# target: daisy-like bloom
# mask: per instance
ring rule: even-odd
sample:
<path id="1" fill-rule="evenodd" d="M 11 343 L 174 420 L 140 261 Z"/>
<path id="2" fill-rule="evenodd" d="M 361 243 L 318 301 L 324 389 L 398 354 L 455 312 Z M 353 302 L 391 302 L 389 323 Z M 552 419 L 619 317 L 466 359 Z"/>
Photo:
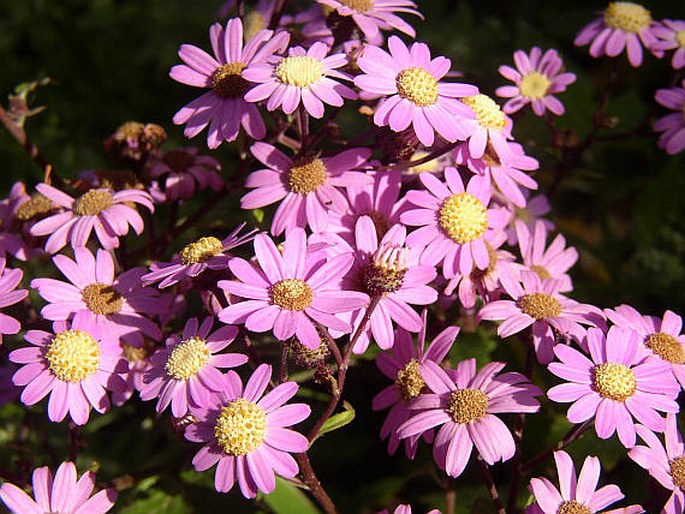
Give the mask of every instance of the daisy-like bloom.
<path id="1" fill-rule="evenodd" d="M 659 147 L 663 148 L 669 155 L 675 155 L 685 149 L 685 80 L 683 80 L 680 87 L 657 90 L 655 97 L 656 101 L 661 105 L 676 112 L 674 112 L 659 119 L 653 124 L 653 129 L 658 132 L 663 132 L 660 137 L 658 143 Z"/>
<path id="2" fill-rule="evenodd" d="M 103 248 L 110 250 L 119 246 L 119 237 L 125 236 L 129 231 L 129 224 L 138 235 L 144 230 L 144 220 L 131 204 L 140 204 L 151 212 L 155 211 L 152 198 L 148 192 L 133 189 L 116 192 L 106 188 L 90 189 L 76 199 L 49 185 L 42 183 L 36 186 L 37 191 L 64 210 L 38 222 L 31 227 L 30 233 L 35 236 L 49 236 L 45 245 L 45 251 L 52 254 L 56 253 L 70 241 L 73 248 L 85 246 L 93 230 Z"/>
<path id="3" fill-rule="evenodd" d="M 661 511 L 662 514 L 682 514 L 685 510 L 685 446 L 677 426 L 677 416 L 669 413 L 666 418 L 666 426 L 664 434 L 665 446 L 653 432 L 643 425 L 636 425 L 635 430 L 648 446 L 636 445 L 628 452 L 629 457 L 643 468 L 665 488 L 673 492 Z"/>
<path id="4" fill-rule="evenodd" d="M 501 277 L 501 283 L 511 300 L 499 300 L 488 303 L 479 311 L 478 318 L 488 320 L 503 320 L 496 332 L 503 339 L 530 327 L 537 358 L 541 364 L 547 364 L 553 360 L 557 334 L 574 340 L 581 344 L 586 330 L 580 325 L 603 326 L 604 318 L 602 311 L 597 307 L 587 304 L 583 304 L 565 297 L 559 293 L 562 281 L 553 278 L 543 279 L 534 271 L 521 271 L 520 281 L 506 275 Z"/>
<path id="5" fill-rule="evenodd" d="M 479 92 L 476 86 L 466 84 L 441 82 L 440 80 L 450 71 L 451 61 L 442 56 L 431 59 L 429 47 L 423 43 L 413 43 L 409 49 L 398 36 L 390 36 L 388 43 L 389 53 L 377 47 L 367 46 L 357 61 L 357 65 L 364 73 L 357 76 L 354 80 L 356 86 L 372 97 L 384 97 L 374 115 L 374 123 L 380 127 L 389 125 L 393 131 L 398 132 L 405 130 L 411 125 L 420 142 L 428 147 L 433 145 L 435 131 L 444 139 L 451 142 L 467 138 L 462 126 L 462 121 L 468 118 L 473 118 L 473 113 L 460 102 L 456 98 L 475 95 Z"/>
<path id="6" fill-rule="evenodd" d="M 511 132 L 513 125 L 512 120 L 503 112 L 498 104 L 490 97 L 484 94 L 462 97 L 461 102 L 470 108 L 475 116 L 475 119 L 468 119 L 462 122 L 468 135 L 468 150 L 471 157 L 477 159 L 483 157 L 490 144 L 496 159 L 502 162 L 508 162 L 511 157 L 511 150 L 506 141 L 512 138 Z"/>
<path id="7" fill-rule="evenodd" d="M 186 245 L 181 251 L 174 255 L 171 261 L 166 263 L 158 262 L 151 267 L 151 272 L 140 277 L 146 286 L 161 281 L 157 287 L 164 288 L 169 287 L 185 279 L 191 279 L 196 277 L 207 270 L 224 270 L 228 268 L 228 263 L 233 257 L 229 251 L 253 239 L 256 229 L 251 230 L 241 235 L 239 233 L 247 224 L 242 223 L 222 240 L 212 236 L 205 236 Z"/>
<path id="8" fill-rule="evenodd" d="M 410 36 L 415 38 L 415 29 L 394 13 L 398 12 L 409 13 L 423 19 L 422 15 L 416 8 L 416 4 L 409 0 L 316 0 L 321 4 L 334 9 L 342 17 L 350 17 L 361 31 L 369 42 L 378 45 L 382 44 L 383 38 L 379 30 L 398 30 Z"/>
<path id="9" fill-rule="evenodd" d="M 639 350 L 638 334 L 634 331 L 612 326 L 606 335 L 600 328 L 589 328 L 587 334 L 589 357 L 567 345 L 555 345 L 554 352 L 560 362 L 552 362 L 548 368 L 550 372 L 569 382 L 555 386 L 546 393 L 552 401 L 564 403 L 573 402 L 567 413 L 570 423 L 581 423 L 595 417 L 595 430 L 599 438 L 608 440 L 617 430 L 619 439 L 624 446 L 629 448 L 635 445 L 636 435 L 633 423 L 633 417 L 653 431 L 663 432 L 665 428 L 664 420 L 656 411 L 676 413 L 680 409 L 675 399 L 680 389 L 667 363 L 653 356 L 646 357 Z"/>
<path id="10" fill-rule="evenodd" d="M 424 327 L 419 336 L 418 347 L 414 345 L 411 334 L 402 328 L 398 328 L 395 333 L 395 342 L 390 353 L 385 352 L 378 355 L 376 363 L 381 372 L 395 382 L 374 396 L 372 403 L 373 410 L 381 410 L 390 409 L 380 431 L 381 440 L 388 438 L 388 452 L 392 456 L 400 445 L 400 439 L 397 433 L 398 427 L 408 420 L 412 413 L 408 404 L 425 390 L 425 382 L 421 375 L 426 360 L 439 364 L 445 359 L 460 329 L 456 326 L 448 327 L 439 334 L 425 348 L 426 326 L 426 311 L 424 310 Z M 408 458 L 413 459 L 416 453 L 420 436 L 405 438 L 405 452 Z M 432 441 L 433 431 L 423 433 L 428 442 Z"/>
<path id="11" fill-rule="evenodd" d="M 432 428 L 441 426 L 434 440 L 433 455 L 436 462 L 449 476 L 456 477 L 463 472 L 468 462 L 474 445 L 484 461 L 491 465 L 498 461 L 505 461 L 513 457 L 516 449 L 515 442 L 508 428 L 496 415 L 506 413 L 533 413 L 539 411 L 540 403 L 534 398 L 543 392 L 520 373 L 511 372 L 498 375 L 506 363 L 491 362 L 476 373 L 476 359 L 469 359 L 460 362 L 455 370 L 449 373 L 433 362 L 425 361 L 421 376 L 431 393 L 421 394 L 410 403 L 410 409 L 420 411 L 399 427 L 398 433 L 401 438 L 416 436 Z"/>
<path id="12" fill-rule="evenodd" d="M 259 31 L 243 45 L 243 26 L 239 17 L 228 20 L 225 28 L 218 23 L 213 24 L 208 32 L 214 56 L 195 46 L 187 44 L 181 45 L 178 54 L 185 64 L 173 66 L 169 77 L 181 83 L 210 90 L 181 108 L 172 118 L 176 125 L 186 124 L 184 131 L 186 137 L 193 138 L 209 125 L 207 140 L 208 147 L 213 149 L 218 147 L 223 141 L 232 141 L 236 139 L 241 125 L 248 135 L 255 139 L 262 139 L 266 132 L 264 121 L 255 105 L 245 101 L 244 96 L 250 85 L 245 79 L 243 74 L 245 67 L 266 58 L 276 51 L 283 52 L 290 40 L 287 32 L 274 33 L 270 30 Z"/>
<path id="13" fill-rule="evenodd" d="M 443 277 L 449 279 L 458 274 L 470 274 L 474 267 L 484 270 L 491 264 L 486 242 L 492 239 L 495 232 L 507 225 L 506 210 L 499 208 L 488 208 L 491 196 L 490 180 L 481 176 L 473 176 L 465 188 L 457 168 L 447 167 L 445 171 L 445 183 L 432 174 L 424 172 L 419 177 L 427 191 L 409 191 L 406 196 L 409 202 L 418 208 L 405 211 L 400 217 L 401 222 L 407 225 L 422 227 L 407 235 L 407 246 L 424 248 L 420 263 L 434 266 L 442 262 Z"/>
<path id="14" fill-rule="evenodd" d="M 295 335 L 301 343 L 311 349 L 319 348 L 321 340 L 314 323 L 346 333 L 351 330 L 350 325 L 335 315 L 357 310 L 368 304 L 369 298 L 366 294 L 354 291 L 341 290 L 339 285 L 343 277 L 353 265 L 354 257 L 349 253 L 326 259 L 318 252 L 309 252 L 304 229 L 296 228 L 287 232 L 282 254 L 268 235 L 260 234 L 254 239 L 254 249 L 259 268 L 241 258 L 232 259 L 228 265 L 238 281 L 219 281 L 218 286 L 228 293 L 245 299 L 227 307 L 219 313 L 219 319 L 225 323 L 244 323 L 247 329 L 257 332 L 272 331 L 278 341 L 285 341 Z"/>
<path id="15" fill-rule="evenodd" d="M 13 375 L 13 383 L 18 386 L 24 386 L 20 400 L 27 405 L 33 405 L 50 393 L 47 410 L 49 419 L 54 422 L 62 421 L 68 413 L 76 425 L 84 425 L 88 420 L 91 405 L 99 414 L 108 411 L 111 403 L 105 390 L 125 390 L 126 384 L 118 374 L 126 371 L 126 363 L 121 357 L 121 348 L 117 339 L 108 334 L 107 330 L 95 323 L 89 313 L 82 311 L 77 313 L 72 322 L 60 321 L 53 323 L 53 333 L 37 330 L 28 330 L 24 339 L 33 346 L 16 349 L 9 354 L 10 361 L 24 365 Z"/>
<path id="16" fill-rule="evenodd" d="M 623 494 L 617 485 L 607 485 L 597 489 L 601 467 L 599 459 L 594 456 L 587 456 L 578 476 L 571 458 L 565 451 L 555 451 L 554 457 L 559 479 L 559 488 L 555 487 L 549 479 L 543 477 L 531 479 L 530 488 L 536 502 L 526 509 L 526 514 L 594 514 L 601 511 L 607 514 L 614 513 L 635 514 L 645 512 L 640 506 L 634 506 L 608 511 L 601 510 L 624 498 Z"/>
<path id="17" fill-rule="evenodd" d="M 23 277 L 23 270 L 6 268 L 6 261 L 5 257 L 0 257 L 0 309 L 13 305 L 25 299 L 28 295 L 28 291 L 24 289 L 16 289 Z M 2 338 L 3 334 L 17 334 L 21 329 L 21 325 L 19 321 L 8 315 L 0 312 L 0 344 L 2 344 Z"/>
<path id="18" fill-rule="evenodd" d="M 352 171 L 363 166 L 370 155 L 369 148 L 353 148 L 329 157 L 309 155 L 294 160 L 270 144 L 257 141 L 251 148 L 253 155 L 268 168 L 255 171 L 247 177 L 245 185 L 249 188 L 256 188 L 242 197 L 240 206 L 245 209 L 259 208 L 280 201 L 272 221 L 271 232 L 277 236 L 289 228 L 310 226 L 315 233 L 327 229 L 329 211 L 342 215 L 348 211 L 348 202 L 344 193 L 337 188 L 355 185 L 370 184 L 372 180 L 360 171 Z"/>
<path id="19" fill-rule="evenodd" d="M 626 49 L 630 63 L 634 67 L 638 67 L 642 64 L 643 53 L 642 46 L 649 49 L 658 40 L 654 30 L 658 25 L 652 18 L 649 10 L 638 4 L 631 2 L 611 2 L 601 16 L 587 25 L 579 32 L 574 41 L 575 46 L 582 46 L 590 44 L 589 54 L 595 58 L 605 55 L 612 57 L 617 56 Z"/>
<path id="20" fill-rule="evenodd" d="M 95 256 L 85 247 L 74 248 L 75 261 L 61 254 L 53 257 L 54 264 L 71 283 L 49 278 L 39 278 L 32 280 L 31 285 L 49 303 L 42 308 L 41 315 L 48 320 L 57 321 L 69 320 L 79 311 L 84 310 L 92 316 L 94 323 L 103 326 L 112 337 L 120 338 L 131 344 L 138 345 L 142 344 L 143 335 L 158 341 L 163 335 L 158 325 L 150 319 L 166 310 L 167 304 L 156 289 L 143 287 L 140 280 L 146 269 L 141 267 L 133 268 L 116 276 L 114 261 L 110 253 L 99 248 Z"/>
<path id="21" fill-rule="evenodd" d="M 685 334 L 682 334 L 682 318 L 670 310 L 666 311 L 661 319 L 654 316 L 647 316 L 640 314 L 634 307 L 627 305 L 620 305 L 613 310 L 605 309 L 604 313 L 608 319 L 618 326 L 635 331 L 639 335 L 640 347 L 649 355 L 653 355 L 670 364 L 674 376 L 685 389 Z"/>
<path id="22" fill-rule="evenodd" d="M 653 28 L 653 33 L 659 39 L 651 45 L 651 49 L 662 52 L 674 50 L 671 62 L 673 68 L 677 70 L 685 67 L 685 20 L 677 20 L 663 19 L 660 24 Z"/>
<path id="23" fill-rule="evenodd" d="M 193 416 L 199 421 L 186 428 L 185 437 L 191 441 L 206 444 L 193 458 L 193 465 L 197 471 L 204 471 L 217 464 L 215 475 L 215 487 L 218 492 L 228 492 L 237 480 L 242 494 L 247 498 L 254 498 L 259 490 L 267 495 L 275 489 L 275 474 L 288 478 L 296 477 L 299 468 L 289 453 L 301 453 L 309 447 L 308 438 L 286 427 L 301 422 L 310 415 L 309 405 L 299 403 L 284 405 L 298 391 L 298 385 L 294 382 L 284 382 L 264 395 L 272 374 L 271 366 L 262 363 L 254 372 L 248 380 L 244 388 L 238 375 L 231 370 L 225 375 L 223 391 L 211 397 L 211 402 L 200 409 L 192 409 Z"/>
<path id="24" fill-rule="evenodd" d="M 224 183 L 220 175 L 221 164 L 211 156 L 197 155 L 198 151 L 197 147 L 186 147 L 173 149 L 165 152 L 159 151 L 150 158 L 146 163 L 149 168 L 149 173 L 151 178 L 160 180 L 167 199 L 171 201 L 181 199 L 190 199 L 197 191 L 201 191 L 209 187 L 215 191 L 221 190 Z"/>
<path id="25" fill-rule="evenodd" d="M 393 514 L 412 514 L 412 510 L 410 505 L 406 504 L 399 504 L 393 512 Z M 437 509 L 433 509 L 426 514 L 441 514 L 441 512 Z M 378 514 L 389 514 L 389 510 L 384 510 L 377 513 Z"/>
<path id="26" fill-rule="evenodd" d="M 522 50 L 517 50 L 514 54 L 515 69 L 506 65 L 499 66 L 499 71 L 501 75 L 515 83 L 515 86 L 504 86 L 497 88 L 496 93 L 500 97 L 509 98 L 503 107 L 504 113 L 511 114 L 530 104 L 536 116 L 543 116 L 546 110 L 560 116 L 565 112 L 564 106 L 554 95 L 565 91 L 567 86 L 576 81 L 576 75 L 569 72 L 563 72 L 563 61 L 555 49 L 549 49 L 544 52 L 538 47 L 533 47 L 528 55 Z"/>
<path id="27" fill-rule="evenodd" d="M 31 497 L 18 487 L 8 482 L 0 485 L 0 498 L 12 514 L 39 514 L 50 513 L 73 514 L 103 514 L 109 511 L 113 506 L 117 497 L 116 491 L 111 488 L 100 491 L 91 497 L 95 484 L 95 474 L 89 470 L 78 479 L 76 467 L 72 462 L 63 462 L 58 468 L 54 476 L 48 467 L 42 467 L 34 469 L 32 477 L 33 492 L 35 499 Z"/>

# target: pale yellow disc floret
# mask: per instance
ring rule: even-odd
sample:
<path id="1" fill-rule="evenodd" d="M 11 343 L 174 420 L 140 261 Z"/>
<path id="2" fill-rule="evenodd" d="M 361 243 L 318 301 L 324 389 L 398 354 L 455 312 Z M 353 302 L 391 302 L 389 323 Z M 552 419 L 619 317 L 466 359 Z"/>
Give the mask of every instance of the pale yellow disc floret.
<path id="1" fill-rule="evenodd" d="M 221 241 L 214 237 L 210 236 L 208 237 L 203 237 L 192 243 L 186 245 L 180 253 L 180 260 L 185 265 L 195 264 L 203 262 L 213 257 L 220 255 L 224 249 Z"/>
<path id="2" fill-rule="evenodd" d="M 313 300 L 313 292 L 311 288 L 307 283 L 300 279 L 284 279 L 273 285 L 269 290 L 270 297 L 273 304 L 283 309 L 290 310 L 301 311 L 309 307 Z"/>
<path id="3" fill-rule="evenodd" d="M 196 375 L 199 370 L 210 360 L 211 353 L 204 339 L 197 337 L 193 337 L 182 341 L 174 348 L 169 356 L 165 365 L 165 370 L 170 377 L 177 380 L 186 380 Z"/>
<path id="4" fill-rule="evenodd" d="M 611 2 L 604 13 L 604 23 L 609 27 L 613 29 L 619 29 L 631 33 L 637 33 L 651 24 L 652 18 L 649 10 L 638 4 L 631 2 Z"/>
<path id="5" fill-rule="evenodd" d="M 674 485 L 680 489 L 681 491 L 685 491 L 685 456 L 681 456 L 669 461 L 669 473 L 672 478 Z"/>
<path id="6" fill-rule="evenodd" d="M 276 77 L 283 83 L 289 85 L 306 88 L 317 81 L 324 76 L 324 70 L 320 61 L 310 56 L 293 56 L 283 58 L 278 65 L 275 71 Z"/>
<path id="7" fill-rule="evenodd" d="M 655 354 L 662 359 L 673 364 L 685 364 L 685 352 L 683 349 L 683 345 L 672 335 L 665 333 L 655 333 L 649 335 L 645 341 L 645 345 Z"/>
<path id="8" fill-rule="evenodd" d="M 552 82 L 547 76 L 536 71 L 533 71 L 523 76 L 519 85 L 519 88 L 522 95 L 533 100 L 538 100 L 544 98 L 547 94 Z"/>
<path id="9" fill-rule="evenodd" d="M 488 226 L 488 219 L 487 208 L 480 200 L 470 193 L 460 193 L 449 196 L 445 199 L 440 208 L 438 222 L 443 231 L 458 244 L 464 244 L 475 240 L 483 236 L 487 230 Z"/>
<path id="10" fill-rule="evenodd" d="M 110 285 L 99 283 L 94 283 L 85 287 L 81 292 L 82 300 L 90 311 L 96 314 L 103 315 L 108 315 L 120 312 L 123 304 L 123 297 Z"/>
<path id="11" fill-rule="evenodd" d="M 426 107 L 435 104 L 438 98 L 438 83 L 434 76 L 422 68 L 418 67 L 413 67 L 401 71 L 396 77 L 396 85 L 399 95 L 420 107 Z"/>
<path id="12" fill-rule="evenodd" d="M 232 98 L 241 97 L 249 88 L 249 84 L 246 80 L 242 78 L 242 71 L 246 66 L 244 63 L 236 61 L 222 65 L 214 71 L 211 81 L 213 91 L 221 98 Z"/>
<path id="13" fill-rule="evenodd" d="M 314 157 L 308 157 L 294 161 L 292 166 L 289 171 L 287 177 L 288 187 L 291 192 L 305 195 L 315 191 L 327 181 L 327 170 L 322 160 Z"/>
<path id="14" fill-rule="evenodd" d="M 478 389 L 467 388 L 455 391 L 451 394 L 447 407 L 447 411 L 456 423 L 463 424 L 469 423 L 478 420 L 486 415 L 489 402 L 489 398 L 485 393 Z"/>
<path id="15" fill-rule="evenodd" d="M 255 403 L 240 398 L 223 407 L 217 419 L 214 429 L 214 434 L 219 445 L 226 454 L 233 456 L 242 456 L 258 448 L 263 442 L 266 430 L 266 412 Z"/>
<path id="16" fill-rule="evenodd" d="M 396 379 L 395 382 L 398 388 L 400 394 L 404 401 L 408 402 L 419 395 L 425 386 L 425 383 L 420 373 L 418 362 L 414 359 L 411 359 L 405 366 L 397 371 Z"/>
<path id="17" fill-rule="evenodd" d="M 372 0 L 337 0 L 342 4 L 347 7 L 361 13 L 373 9 L 374 5 Z"/>
<path id="18" fill-rule="evenodd" d="M 46 197 L 36 192 L 30 199 L 19 206 L 14 214 L 14 218 L 19 221 L 23 222 L 50 212 L 53 208 L 52 201 Z"/>
<path id="19" fill-rule="evenodd" d="M 258 10 L 254 10 L 243 16 L 244 36 L 245 41 L 249 41 L 255 35 L 260 31 L 268 28 L 268 21 Z"/>
<path id="20" fill-rule="evenodd" d="M 522 312 L 538 320 L 560 316 L 562 309 L 558 300 L 552 296 L 545 293 L 536 292 L 522 296 L 515 302 Z"/>
<path id="21" fill-rule="evenodd" d="M 99 369 L 100 359 L 100 348 L 97 340 L 88 333 L 79 329 L 71 329 L 56 334 L 49 345 L 46 354 L 49 369 L 59 379 L 66 382 L 80 382 L 93 374 Z"/>
<path id="22" fill-rule="evenodd" d="M 593 382 L 595 390 L 603 397 L 611 399 L 616 401 L 623 402 L 634 395 L 637 389 L 637 384 L 635 376 L 632 370 L 628 367 L 622 364 L 616 363 L 604 363 L 594 367 L 593 374 Z"/>
<path id="23" fill-rule="evenodd" d="M 507 125 L 507 120 L 499 105 L 487 95 L 481 94 L 463 98 L 461 101 L 471 108 L 474 112 L 478 123 L 485 129 L 501 130 Z"/>
<path id="24" fill-rule="evenodd" d="M 676 42 L 678 43 L 681 48 L 685 48 L 685 30 L 681 30 L 676 32 L 675 37 Z"/>
<path id="25" fill-rule="evenodd" d="M 96 216 L 114 204 L 112 194 L 107 189 L 93 189 L 88 191 L 76 200 L 73 211 L 80 216 Z"/>
<path id="26" fill-rule="evenodd" d="M 586 506 L 574 500 L 562 502 L 558 509 L 556 514 L 592 514 L 592 511 Z"/>

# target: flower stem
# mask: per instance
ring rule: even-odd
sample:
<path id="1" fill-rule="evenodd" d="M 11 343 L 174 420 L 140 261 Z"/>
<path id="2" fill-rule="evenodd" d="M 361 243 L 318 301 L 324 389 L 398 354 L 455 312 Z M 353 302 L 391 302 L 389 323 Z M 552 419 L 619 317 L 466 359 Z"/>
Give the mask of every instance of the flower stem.
<path id="1" fill-rule="evenodd" d="M 591 425 L 591 419 L 580 424 L 574 425 L 559 442 L 544 451 L 539 453 L 521 466 L 521 472 L 524 474 L 528 473 L 536 464 L 545 460 L 555 451 L 563 449 L 579 438 Z"/>
<path id="2" fill-rule="evenodd" d="M 505 510 L 493 480 L 488 465 L 479 454 L 477 460 L 481 469 L 481 472 L 493 504 L 498 514 L 506 514 Z"/>
<path id="3" fill-rule="evenodd" d="M 304 483 L 308 486 L 310 491 L 319 504 L 323 509 L 326 514 L 337 514 L 337 509 L 334 503 L 321 484 L 314 471 L 310 462 L 307 452 L 294 455 L 297 461 L 302 474 Z"/>

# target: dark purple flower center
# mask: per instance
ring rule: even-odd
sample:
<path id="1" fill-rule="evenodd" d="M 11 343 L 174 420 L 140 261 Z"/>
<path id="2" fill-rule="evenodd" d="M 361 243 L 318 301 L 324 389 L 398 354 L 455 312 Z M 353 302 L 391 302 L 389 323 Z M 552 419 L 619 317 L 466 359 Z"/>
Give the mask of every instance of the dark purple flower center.
<path id="1" fill-rule="evenodd" d="M 214 71 L 211 80 L 211 85 L 213 90 L 216 95 L 222 98 L 233 98 L 242 97 L 250 85 L 242 76 L 242 71 L 246 65 L 241 62 L 233 62 L 221 66 Z"/>

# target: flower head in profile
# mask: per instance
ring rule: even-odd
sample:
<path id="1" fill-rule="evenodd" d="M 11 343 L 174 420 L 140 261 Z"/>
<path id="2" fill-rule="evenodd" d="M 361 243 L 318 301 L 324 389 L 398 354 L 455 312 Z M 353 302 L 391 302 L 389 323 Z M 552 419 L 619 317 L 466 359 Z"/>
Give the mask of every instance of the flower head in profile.
<path id="1" fill-rule="evenodd" d="M 28 296 L 28 291 L 24 289 L 16 289 L 23 277 L 23 272 L 19 269 L 12 269 L 6 268 L 6 260 L 3 255 L 0 259 L 0 309 L 13 305 L 21 301 Z M 6 314 L 0 312 L 0 344 L 2 344 L 2 334 L 17 334 L 21 329 L 21 325 L 18 320 Z"/>
<path id="2" fill-rule="evenodd" d="M 653 33 L 659 39 L 650 46 L 653 51 L 663 52 L 673 51 L 671 62 L 673 68 L 677 70 L 681 69 L 685 67 L 685 20 L 679 20 L 663 19 L 660 24 L 654 27 Z"/>
<path id="3" fill-rule="evenodd" d="M 308 438 L 286 427 L 301 422 L 310 415 L 309 405 L 299 403 L 284 405 L 297 393 L 298 385 L 294 382 L 284 382 L 265 394 L 272 372 L 271 365 L 262 364 L 253 373 L 244 387 L 238 375 L 231 370 L 225 375 L 223 387 L 219 393 L 211 396 L 211 402 L 199 409 L 193 409 L 192 414 L 198 421 L 186 428 L 185 437 L 191 441 L 205 444 L 193 459 L 193 465 L 197 471 L 204 471 L 217 464 L 214 481 L 216 490 L 220 492 L 229 492 L 237 481 L 243 496 L 253 499 L 259 491 L 268 494 L 276 488 L 275 475 L 292 478 L 298 474 L 298 465 L 289 453 L 301 453 L 309 447 Z"/>
<path id="4" fill-rule="evenodd" d="M 388 43 L 389 53 L 379 47 L 367 46 L 356 62 L 363 73 L 354 78 L 355 85 L 371 97 L 383 97 L 374 115 L 374 123 L 380 127 L 389 126 L 394 132 L 401 132 L 411 125 L 419 141 L 427 147 L 433 146 L 436 132 L 447 141 L 453 142 L 459 139 L 466 139 L 466 134 L 462 126 L 462 119 L 473 118 L 473 113 L 460 102 L 458 98 L 478 94 L 477 86 L 440 81 L 450 71 L 451 61 L 442 56 L 431 59 L 429 47 L 424 43 L 415 42 L 408 48 L 398 36 L 390 36 Z"/>
<path id="5" fill-rule="evenodd" d="M 89 470 L 78 479 L 76 467 L 72 462 L 63 462 L 58 468 L 54 477 L 49 467 L 42 467 L 34 469 L 32 477 L 33 492 L 35 499 L 31 497 L 18 487 L 8 482 L 3 483 L 0 487 L 0 498 L 12 514 L 39 514 L 50 513 L 73 514 L 103 514 L 107 512 L 113 507 L 117 497 L 115 490 L 110 488 L 100 491 L 91 497 L 95 484 L 95 474 Z"/>
<path id="6" fill-rule="evenodd" d="M 658 143 L 659 147 L 663 148 L 669 155 L 674 155 L 681 152 L 685 149 L 685 81 L 684 79 L 679 87 L 656 90 L 655 99 L 659 104 L 668 109 L 675 111 L 659 119 L 654 123 L 653 128 L 656 132 L 663 132 L 660 136 Z"/>
<path id="7" fill-rule="evenodd" d="M 497 95 L 504 98 L 509 98 L 503 107 L 504 113 L 511 114 L 530 104 L 534 113 L 538 116 L 543 116 L 547 110 L 560 117 L 565 111 L 564 106 L 554 95 L 565 91 L 567 86 L 576 81 L 576 75 L 569 72 L 563 72 L 563 62 L 556 49 L 549 49 L 544 52 L 538 47 L 533 47 L 528 55 L 522 50 L 517 50 L 514 54 L 515 69 L 506 65 L 499 66 L 499 73 L 516 84 L 513 86 L 501 86 L 496 91 Z"/>
<path id="8" fill-rule="evenodd" d="M 145 163 L 149 168 L 149 174 L 152 179 L 159 180 L 168 201 L 191 199 L 196 191 L 201 191 L 209 187 L 216 192 L 222 188 L 224 183 L 220 174 L 221 165 L 215 158 L 204 155 L 198 155 L 197 147 L 187 147 L 185 148 L 177 148 L 166 151 L 159 151 L 152 155 Z"/>

